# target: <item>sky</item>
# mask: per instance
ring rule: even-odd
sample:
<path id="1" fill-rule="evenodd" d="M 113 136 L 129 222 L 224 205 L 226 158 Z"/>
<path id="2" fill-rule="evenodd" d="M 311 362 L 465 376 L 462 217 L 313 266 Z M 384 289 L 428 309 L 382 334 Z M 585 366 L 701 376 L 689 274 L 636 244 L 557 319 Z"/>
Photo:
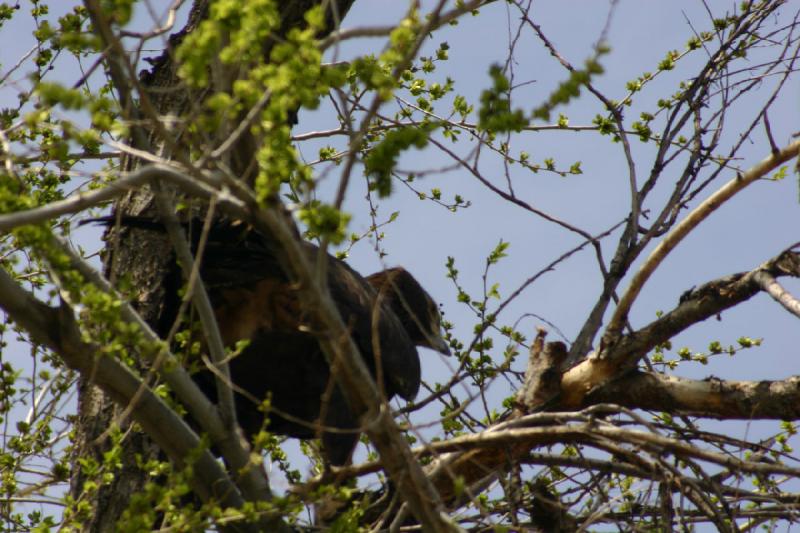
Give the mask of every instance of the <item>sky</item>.
<path id="1" fill-rule="evenodd" d="M 459 193 L 472 205 L 454 213 L 395 182 L 392 198 L 377 201 L 379 222 L 398 210 L 399 218 L 386 228 L 382 246 L 389 254 L 381 260 L 366 240 L 350 250 L 348 262 L 364 275 L 394 264 L 408 268 L 443 307 L 446 319 L 454 324 L 454 335 L 468 345 L 477 318 L 457 299 L 457 291 L 445 275 L 448 256 L 454 258 L 462 286 L 473 296 L 481 294 L 486 257 L 501 239 L 510 244 L 507 257 L 489 270 L 488 285 L 498 283 L 501 297 L 509 296 L 521 283 L 580 242 L 574 235 L 496 196 L 463 169 L 429 173 L 412 184 L 421 192 L 439 188 L 446 200 Z M 779 182 L 759 181 L 716 212 L 674 251 L 646 285 L 631 314 L 634 329 L 653 321 L 657 312 L 672 309 L 684 291 L 718 277 L 753 268 L 800 239 L 800 196 L 796 175 Z M 668 50 L 681 49 L 694 32 L 709 29 L 709 17 L 700 1 L 618 0 L 551 0 L 534 2 L 530 14 L 566 60 L 580 67 L 603 36 L 611 51 L 599 60 L 606 70 L 594 83 L 611 99 L 625 96 L 625 83 L 648 71 L 652 72 Z M 551 131 L 525 133 L 511 138 L 511 153 L 528 152 L 537 163 L 552 157 L 560 169 L 581 161 L 582 175 L 563 177 L 545 172 L 534 174 L 515 165 L 506 170 L 500 157 L 482 153 L 479 169 L 499 188 L 511 181 L 520 199 L 593 234 L 606 230 L 628 215 L 628 171 L 619 145 L 593 132 Z M 764 339 L 763 345 L 736 355 L 713 357 L 708 365 L 683 364 L 676 374 L 691 378 L 780 379 L 800 373 L 796 321 L 767 296 L 760 296 L 680 335 L 672 345 L 702 352 L 713 339 L 727 346 L 741 336 Z M 537 326 L 547 327 L 551 339 L 573 340 L 603 286 L 593 252 L 587 249 L 571 257 L 526 289 L 499 317 L 500 324 L 514 324 L 531 339 Z M 449 61 L 438 63 L 428 82 L 455 80 L 455 92 L 476 105 L 481 91 L 489 86 L 488 67 L 494 63 L 504 64 L 520 23 L 518 9 L 498 1 L 475 16 L 464 17 L 457 26 L 440 29 L 427 42 L 421 55 L 429 55 L 445 41 L 449 44 Z M 512 63 L 515 91 L 513 105 L 534 109 L 567 75 L 527 27 L 523 28 Z M 694 73 L 705 58 L 701 51 L 652 83 L 626 113 L 629 118 L 654 107 L 655 100 L 676 90 L 679 82 Z M 792 80 L 769 113 L 773 134 L 779 146 L 787 145 L 800 122 L 798 79 Z M 397 0 L 357 0 L 342 26 L 380 26 L 398 21 L 409 3 Z M 30 26 L 19 24 L 1 29 L 0 74 L 31 47 Z M 364 201 L 366 190 L 359 170 L 349 187 L 345 207 L 352 215 L 351 232 L 364 233 L 371 223 Z M 441 169 L 453 163 L 435 147 L 407 152 L 397 165 L 403 170 Z M 770 79 L 749 93 L 726 124 L 732 133 L 751 119 L 769 93 Z M 338 126 L 332 108 L 324 103 L 319 110 L 301 112 L 295 134 L 325 130 Z M 579 100 L 555 111 L 567 114 L 571 125 L 589 125 L 601 106 L 584 91 Z M 366 51 L 378 52 L 385 46 L 386 38 L 356 39 L 328 52 L 328 61 L 347 60 Z M 769 146 L 759 128 L 741 151 L 740 167 L 746 169 L 768 155 Z M 422 352 L 424 379 L 445 382 L 455 362 Z M 345 137 L 298 143 L 306 161 L 314 161 L 321 146 L 344 147 Z M 652 145 L 631 141 L 641 182 L 654 152 Z M 77 231 L 75 241 L 90 250 L 100 246 L 98 231 L 87 228 Z M 26 80 L 20 71 L 8 89 L 0 89 L 0 107 L 7 105 Z M 497 406 L 512 390 L 505 381 L 491 387 L 486 403 Z M 319 198 L 331 198 L 339 175 L 335 166 L 317 191 Z M 452 150 L 466 155 L 474 146 L 465 133 Z M 68 82 L 78 78 L 76 69 L 62 67 L 53 76 Z M 728 427 L 742 438 L 760 426 L 738 423 Z M 645 208 L 657 209 L 668 188 L 658 190 Z M 504 342 L 498 335 L 492 357 L 502 358 Z M 718 15 L 733 7 L 734 2 L 712 4 Z M 800 295 L 800 282 L 782 280 L 786 287 Z M 431 422 L 437 410 L 427 410 L 416 422 Z M 617 233 L 603 247 L 608 262 Z M 523 372 L 526 356 L 521 355 L 514 367 Z M 734 175 L 728 174 L 706 192 L 712 191 Z M 758 65 L 759 55 L 755 52 L 746 65 Z M 55 2 L 52 14 L 69 4 Z"/>

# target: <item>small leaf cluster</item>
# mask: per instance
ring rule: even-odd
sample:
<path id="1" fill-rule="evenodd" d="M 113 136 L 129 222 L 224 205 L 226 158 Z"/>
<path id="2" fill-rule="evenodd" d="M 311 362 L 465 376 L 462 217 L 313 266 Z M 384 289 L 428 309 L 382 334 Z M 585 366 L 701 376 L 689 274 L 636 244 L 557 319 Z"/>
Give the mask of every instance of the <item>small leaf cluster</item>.
<path id="1" fill-rule="evenodd" d="M 101 48 L 99 38 L 85 27 L 88 20 L 88 15 L 85 8 L 81 5 L 74 6 L 71 11 L 59 18 L 57 27 L 53 27 L 48 20 L 43 17 L 49 14 L 49 7 L 41 2 L 34 2 L 34 6 L 30 11 L 36 22 L 36 29 L 33 33 L 39 44 L 33 63 L 40 69 L 33 74 L 34 81 L 42 80 L 48 71 L 52 70 L 54 62 L 58 54 L 66 50 L 76 57 L 80 57 L 97 51 Z M 112 19 L 125 19 L 125 9 L 113 14 Z M 8 15 L 9 11 L 4 9 L 3 14 Z"/>
<path id="2" fill-rule="evenodd" d="M 555 159 L 549 157 L 544 159 L 541 163 L 532 163 L 530 160 L 530 154 L 525 151 L 521 151 L 516 159 L 508 155 L 508 145 L 504 142 L 500 147 L 500 152 L 504 154 L 508 163 L 513 164 L 518 163 L 535 174 L 542 170 L 554 173 L 562 177 L 566 177 L 570 175 L 579 175 L 583 173 L 581 161 L 575 161 L 566 169 L 557 167 Z"/>
<path id="3" fill-rule="evenodd" d="M 429 113 L 434 113 L 434 102 L 441 100 L 448 94 L 452 92 L 454 87 L 454 81 L 448 76 L 443 84 L 438 82 L 427 82 L 422 75 L 418 76 L 414 75 L 420 72 L 424 75 L 429 75 L 436 70 L 436 63 L 448 60 L 449 43 L 443 42 L 437 51 L 435 58 L 421 57 L 419 62 L 420 66 L 415 66 L 402 72 L 400 87 L 407 89 L 412 96 L 416 97 L 416 105 L 419 110 Z M 396 118 L 408 118 L 412 116 L 413 110 L 407 106 L 403 106 Z"/>
<path id="4" fill-rule="evenodd" d="M 350 220 L 351 216 L 329 204 L 323 203 L 317 200 L 312 200 L 299 209 L 298 214 L 299 219 L 304 223 L 307 229 L 306 234 L 307 238 L 316 239 L 327 236 L 333 244 L 340 244 L 346 237 L 347 226 Z"/>
<path id="5" fill-rule="evenodd" d="M 263 47 L 271 34 L 280 24 L 280 17 L 277 6 L 273 0 L 256 0 L 244 3 L 233 0 L 218 0 L 211 5 L 209 16 L 196 30 L 187 35 L 175 54 L 180 65 L 179 73 L 186 82 L 198 88 L 208 86 L 210 70 L 208 66 L 211 59 L 218 57 L 223 64 L 237 64 L 260 63 L 263 52 Z"/>
<path id="6" fill-rule="evenodd" d="M 475 356 L 464 353 L 462 357 L 466 368 L 478 386 L 482 387 L 486 381 L 495 377 L 500 373 L 507 371 L 518 354 L 518 344 L 524 341 L 524 337 L 509 326 L 497 326 L 497 315 L 489 311 L 489 301 L 492 299 L 501 300 L 500 283 L 487 283 L 489 270 L 507 256 L 506 252 L 511 243 L 501 240 L 489 254 L 486 259 L 486 267 L 484 273 L 483 296 L 479 299 L 473 298 L 458 281 L 459 272 L 456 267 L 454 258 L 449 256 L 446 263 L 447 277 L 453 281 L 457 291 L 457 300 L 469 307 L 479 320 L 473 327 L 475 338 L 471 346 Z M 494 329 L 510 340 L 503 353 L 503 360 L 500 364 L 496 362 L 489 352 L 495 348 L 494 338 L 486 333 L 490 329 Z"/>
<path id="7" fill-rule="evenodd" d="M 376 91 L 384 101 L 389 100 L 398 84 L 397 80 L 393 76 L 392 70 L 390 66 L 380 61 L 373 55 L 366 55 L 355 59 L 347 70 L 346 77 L 349 88 L 352 93 L 357 93 L 360 89 L 360 84 L 365 90 Z"/>
<path id="8" fill-rule="evenodd" d="M 419 12 L 414 6 L 406 16 L 392 31 L 389 39 L 390 45 L 381 55 L 381 62 L 391 69 L 402 65 L 409 60 L 412 49 L 418 38 L 420 27 Z"/>
<path id="9" fill-rule="evenodd" d="M 461 208 L 467 208 L 471 206 L 471 202 L 463 197 L 459 194 L 454 194 L 451 202 L 444 201 L 442 190 L 436 187 L 431 188 L 429 192 L 422 191 L 416 188 L 412 184 L 416 179 L 416 174 L 410 173 L 400 178 L 403 183 L 416 194 L 420 201 L 430 200 L 448 209 L 449 211 L 454 212 Z"/>
<path id="10" fill-rule="evenodd" d="M 538 107 L 533 112 L 533 118 L 541 119 L 549 122 L 552 111 L 558 106 L 566 104 L 580 95 L 580 88 L 590 83 L 592 78 L 603 73 L 604 69 L 598 59 L 610 51 L 609 47 L 603 46 L 599 46 L 596 51 L 594 56 L 586 60 L 583 69 L 575 69 L 571 70 L 568 79 L 560 83 L 554 92 L 548 97 L 547 101 Z"/>
<path id="11" fill-rule="evenodd" d="M 708 364 L 709 357 L 725 354 L 733 356 L 740 351 L 746 349 L 760 346 L 764 339 L 755 339 L 743 336 L 737 339 L 738 346 L 731 345 L 725 346 L 719 341 L 715 340 L 710 342 L 705 352 L 699 351 L 694 351 L 689 347 L 682 347 L 676 351 L 677 359 L 667 359 L 666 352 L 672 349 L 672 343 L 667 341 L 655 347 L 653 354 L 650 355 L 650 360 L 655 364 L 662 365 L 673 371 L 682 362 L 696 362 L 704 365 Z"/>
<path id="12" fill-rule="evenodd" d="M 409 126 L 388 131 L 380 142 L 371 148 L 364 159 L 365 171 L 371 177 L 369 189 L 377 191 L 380 198 L 388 197 L 391 193 L 392 186 L 391 175 L 401 152 L 413 147 L 421 149 L 427 145 L 432 126 L 423 127 Z"/>
<path id="13" fill-rule="evenodd" d="M 519 133 L 527 124 L 527 120 L 522 109 L 511 110 L 510 95 L 510 83 L 499 65 L 495 64 L 489 68 L 489 75 L 492 81 L 492 87 L 483 91 L 480 98 L 480 106 L 478 112 L 478 129 L 485 131 L 491 131 L 495 133 L 514 131 Z"/>

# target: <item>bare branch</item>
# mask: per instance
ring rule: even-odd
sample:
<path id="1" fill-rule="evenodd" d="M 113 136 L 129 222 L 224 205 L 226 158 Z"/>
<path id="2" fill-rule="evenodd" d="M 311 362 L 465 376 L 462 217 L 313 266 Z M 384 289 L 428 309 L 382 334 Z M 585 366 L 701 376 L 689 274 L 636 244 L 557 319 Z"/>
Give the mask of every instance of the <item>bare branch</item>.
<path id="1" fill-rule="evenodd" d="M 586 405 L 611 402 L 630 408 L 647 409 L 722 419 L 756 419 L 795 420 L 800 419 L 800 377 L 796 376 L 778 381 L 729 381 L 712 377 L 704 380 L 695 380 L 651 372 L 635 371 L 598 389 L 584 399 Z"/>
<path id="2" fill-rule="evenodd" d="M 767 272 L 763 271 L 757 271 L 753 277 L 754 281 L 759 284 L 763 291 L 770 295 L 776 301 L 784 307 L 789 312 L 800 318 L 800 301 L 796 298 L 777 282 L 774 277 Z"/>

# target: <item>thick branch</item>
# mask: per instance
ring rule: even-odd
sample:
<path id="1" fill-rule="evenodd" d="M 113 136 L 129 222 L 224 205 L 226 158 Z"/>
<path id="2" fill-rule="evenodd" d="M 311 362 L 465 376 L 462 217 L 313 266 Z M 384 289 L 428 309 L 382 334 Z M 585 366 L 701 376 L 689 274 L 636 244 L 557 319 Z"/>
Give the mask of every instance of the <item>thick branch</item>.
<path id="1" fill-rule="evenodd" d="M 800 277 L 800 253 L 786 251 L 753 271 L 736 274 L 710 282 L 684 295 L 676 308 L 652 323 L 633 333 L 622 338 L 602 356 L 593 355 L 565 373 L 562 382 L 562 405 L 573 407 L 584 404 L 583 397 L 597 387 L 604 384 L 634 368 L 638 361 L 656 346 L 668 340 L 689 327 L 747 300 L 762 290 L 762 286 L 757 280 L 758 272 L 765 272 L 773 277 L 788 276 Z"/>
<path id="2" fill-rule="evenodd" d="M 515 399 L 521 414 L 528 412 L 533 412 L 557 397 L 560 392 L 561 366 L 567 356 L 566 347 L 563 343 L 559 342 L 544 344 L 546 333 L 544 329 L 539 330 L 530 350 L 530 358 L 525 374 L 523 385 L 517 392 Z"/>
<path id="3" fill-rule="evenodd" d="M 157 181 L 152 185 L 155 192 L 155 199 L 161 220 L 163 221 L 188 285 L 188 290 L 200 320 L 209 353 L 216 370 L 214 374 L 216 382 L 218 403 L 222 420 L 228 433 L 234 434 L 237 423 L 233 391 L 230 385 L 231 379 L 229 366 L 226 361 L 225 348 L 209 296 L 199 276 L 199 262 L 193 256 L 185 234 L 174 213 L 175 206 L 167 199 Z M 207 216 L 206 225 L 210 224 L 213 214 L 213 201 L 212 208 Z M 249 452 L 249 448 L 245 439 L 241 439 L 241 447 Z M 208 227 L 203 227 L 204 236 L 208 231 Z M 202 250 L 198 250 L 198 256 L 202 258 Z"/>
<path id="4" fill-rule="evenodd" d="M 585 397 L 585 405 L 610 402 L 630 408 L 655 410 L 721 419 L 760 419 L 793 420 L 800 419 L 800 377 L 796 376 L 778 381 L 729 381 L 712 378 L 700 381 L 655 373 L 636 371 L 610 383 Z"/>

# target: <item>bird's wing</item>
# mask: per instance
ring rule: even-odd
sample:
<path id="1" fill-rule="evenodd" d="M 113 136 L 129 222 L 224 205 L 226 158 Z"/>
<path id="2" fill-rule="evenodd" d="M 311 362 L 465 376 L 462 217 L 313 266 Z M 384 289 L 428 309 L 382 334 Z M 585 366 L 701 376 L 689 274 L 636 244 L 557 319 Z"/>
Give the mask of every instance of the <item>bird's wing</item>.
<path id="1" fill-rule="evenodd" d="M 329 284 L 330 290 L 345 323 L 351 329 L 351 334 L 367 364 L 376 375 L 382 375 L 388 399 L 396 393 L 408 401 L 416 396 L 420 385 L 421 375 L 419 358 L 417 350 L 400 321 L 388 306 L 378 301 L 374 289 L 356 272 L 345 263 L 333 258 L 329 258 Z M 375 336 L 377 342 L 372 342 Z"/>

